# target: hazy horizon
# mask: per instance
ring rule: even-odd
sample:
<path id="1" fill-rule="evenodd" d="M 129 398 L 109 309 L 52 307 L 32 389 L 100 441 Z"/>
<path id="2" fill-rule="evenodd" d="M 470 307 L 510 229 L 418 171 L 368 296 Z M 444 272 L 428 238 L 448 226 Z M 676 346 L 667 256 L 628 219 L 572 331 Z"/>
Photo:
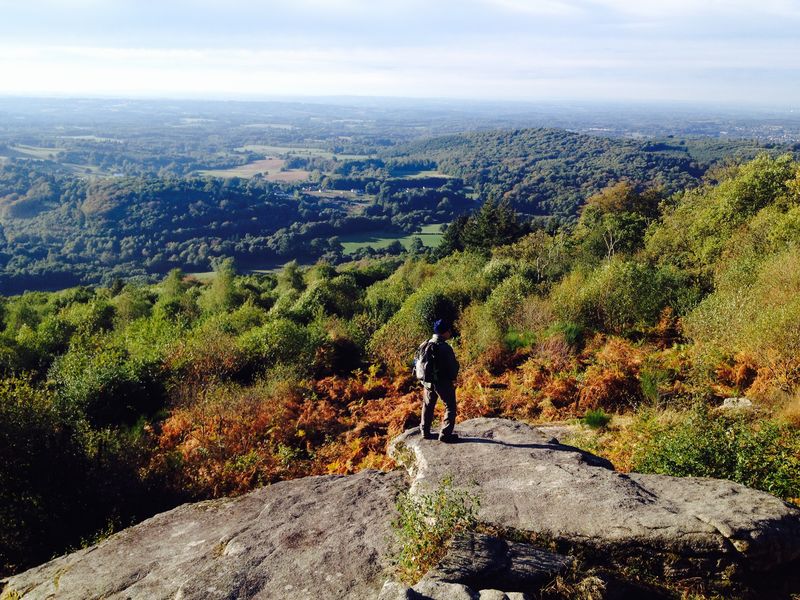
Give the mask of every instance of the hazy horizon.
<path id="1" fill-rule="evenodd" d="M 76 93 L 64 92 L 15 93 L 0 90 L 0 100 L 18 100 L 91 101 L 169 102 L 260 103 L 293 103 L 324 104 L 348 106 L 401 104 L 411 106 L 418 106 L 427 104 L 453 108 L 461 106 L 517 108 L 521 110 L 536 108 L 566 108 L 570 106 L 588 109 L 611 109 L 625 107 L 644 110 L 695 111 L 712 113 L 750 111 L 800 113 L 800 102 L 787 102 L 780 100 L 726 101 L 698 100 L 637 100 L 615 99 L 589 100 L 577 97 L 554 98 L 545 100 L 467 97 L 427 96 L 374 96 L 369 95 L 285 94 L 232 93 L 228 94 L 202 93 L 133 93 L 121 94 L 97 92 Z"/>
<path id="2" fill-rule="evenodd" d="M 543 102 L 688 103 L 778 107 L 800 104 L 798 77 L 800 69 L 800 6 L 788 0 L 720 1 L 663 0 L 659 2 L 635 2 L 631 0 L 447 0 L 426 4 L 420 0 L 369 2 L 362 0 L 300 0 L 290 3 L 234 1 L 225 2 L 174 0 L 154 4 L 123 0 L 33 0 L 26 3 L 2 2 L 4 19 L 0 23 L 0 96 L 27 96 L 268 100 L 336 97 Z"/>

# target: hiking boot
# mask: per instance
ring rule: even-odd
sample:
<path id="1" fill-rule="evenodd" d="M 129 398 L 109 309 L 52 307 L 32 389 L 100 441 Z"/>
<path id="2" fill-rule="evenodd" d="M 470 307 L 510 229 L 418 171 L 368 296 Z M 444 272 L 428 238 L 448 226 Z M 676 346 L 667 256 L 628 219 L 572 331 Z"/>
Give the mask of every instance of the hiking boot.
<path id="1" fill-rule="evenodd" d="M 438 439 L 437 438 L 437 436 L 430 432 L 421 432 L 422 434 L 423 439 L 430 440 Z"/>
<path id="2" fill-rule="evenodd" d="M 439 439 L 440 442 L 447 443 L 457 443 L 459 439 L 458 435 L 454 433 L 452 433 L 448 435 L 440 435 L 438 439 Z"/>

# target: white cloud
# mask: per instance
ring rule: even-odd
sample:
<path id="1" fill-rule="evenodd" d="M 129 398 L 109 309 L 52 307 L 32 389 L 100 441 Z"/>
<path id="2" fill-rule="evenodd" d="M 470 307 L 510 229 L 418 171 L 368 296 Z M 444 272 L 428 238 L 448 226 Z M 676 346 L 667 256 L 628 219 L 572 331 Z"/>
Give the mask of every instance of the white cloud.
<path id="1" fill-rule="evenodd" d="M 778 40 L 741 50 L 735 42 L 721 43 L 708 41 L 676 44 L 667 41 L 626 43 L 589 49 L 574 38 L 540 38 L 510 37 L 504 40 L 485 41 L 468 48 L 443 45 L 374 48 L 370 46 L 258 49 L 143 49 L 69 46 L 0 46 L 0 93 L 200 96 L 341 95 L 533 99 L 566 98 L 681 99 L 685 100 L 748 99 L 755 93 L 784 94 L 794 85 L 796 68 L 797 44 Z M 783 83 L 773 90 L 744 88 L 731 74 L 749 72 L 776 73 Z M 800 96 L 795 88 L 793 101 Z"/>
<path id="2" fill-rule="evenodd" d="M 800 15 L 800 8 L 795 0 L 585 0 L 582 4 L 591 5 L 602 10 L 611 10 L 621 14 L 639 17 L 679 19 L 701 16 L 706 16 L 752 18 L 767 16 L 780 16 L 796 18 Z"/>
<path id="3" fill-rule="evenodd" d="M 796 37 L 795 2 L 774 0 L 461 0 L 295 0 L 254 4 L 249 0 L 106 0 L 31 0 L 25 3 L 0 1 L 6 19 L 0 22 L 0 93 L 26 93 L 203 95 L 334 94 L 519 98 L 552 97 L 682 97 L 686 99 L 745 99 L 759 93 L 770 97 L 800 99 L 800 38 Z M 29 9 L 41 9 L 53 23 L 48 30 Z M 742 77 L 758 77 L 758 87 L 741 82 Z"/>
<path id="4" fill-rule="evenodd" d="M 548 16 L 574 16 L 584 12 L 577 2 L 565 0 L 483 0 L 485 4 L 493 8 L 497 8 L 515 13 L 521 13 L 529 15 Z"/>

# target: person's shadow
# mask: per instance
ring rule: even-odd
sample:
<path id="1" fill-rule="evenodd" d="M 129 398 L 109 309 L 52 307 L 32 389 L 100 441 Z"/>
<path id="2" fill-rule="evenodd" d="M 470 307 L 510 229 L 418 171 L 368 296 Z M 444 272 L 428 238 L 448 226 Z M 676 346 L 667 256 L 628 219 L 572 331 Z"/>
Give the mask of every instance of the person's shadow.
<path id="1" fill-rule="evenodd" d="M 448 445 L 475 444 L 490 444 L 503 446 L 512 448 L 531 449 L 571 452 L 580 454 L 584 462 L 592 466 L 602 467 L 614 470 L 613 464 L 608 460 L 590 453 L 579 448 L 563 444 L 553 437 L 550 442 L 544 443 L 529 443 L 517 444 L 484 437 L 467 437 L 459 435 L 458 439 L 448 442 Z"/>

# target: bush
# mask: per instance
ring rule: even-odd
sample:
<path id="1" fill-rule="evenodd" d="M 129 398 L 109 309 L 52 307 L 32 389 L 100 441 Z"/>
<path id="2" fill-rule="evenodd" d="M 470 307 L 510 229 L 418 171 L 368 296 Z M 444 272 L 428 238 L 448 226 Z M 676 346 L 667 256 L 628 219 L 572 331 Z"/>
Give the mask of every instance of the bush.
<path id="1" fill-rule="evenodd" d="M 56 384 L 60 401 L 65 409 L 77 418 L 86 417 L 96 427 L 109 425 L 132 424 L 143 414 L 151 414 L 162 406 L 164 398 L 164 390 L 159 378 L 160 366 L 158 362 L 133 360 L 122 345 L 106 336 L 98 337 L 93 336 L 73 343 L 68 352 L 55 360 L 49 372 L 50 377 Z"/>
<path id="2" fill-rule="evenodd" d="M 550 327 L 548 333 L 558 335 L 560 335 L 569 346 L 573 348 L 580 348 L 584 343 L 587 334 L 586 330 L 582 325 L 572 322 L 557 322 Z"/>
<path id="3" fill-rule="evenodd" d="M 479 506 L 479 499 L 473 495 L 453 487 L 452 479 L 444 478 L 436 489 L 429 492 L 416 495 L 406 492 L 399 494 L 396 504 L 398 515 L 392 524 L 399 538 L 401 546 L 396 556 L 397 569 L 401 580 L 411 585 L 415 583 L 446 554 L 449 541 L 458 534 L 474 528 L 477 524 L 477 513 Z"/>
<path id="4" fill-rule="evenodd" d="M 437 263 L 435 274 L 405 300 L 400 308 L 383 327 L 378 330 L 370 341 L 369 350 L 373 355 L 396 371 L 405 370 L 420 342 L 431 335 L 434 319 L 443 318 L 455 322 L 463 309 L 473 301 L 483 299 L 487 291 L 487 286 L 481 275 L 486 259 L 478 255 L 457 253 Z"/>
<path id="5" fill-rule="evenodd" d="M 759 368 L 762 387 L 770 384 L 791 393 L 800 382 L 800 249 L 794 247 L 762 261 L 761 265 L 753 270 L 752 283 L 744 286 L 722 279 L 718 290 L 705 299 L 685 320 L 686 334 L 696 342 L 700 365 L 709 371 L 721 357 L 740 353 L 746 355 Z"/>
<path id="6" fill-rule="evenodd" d="M 91 334 L 112 330 L 114 325 L 115 311 L 114 306 L 103 300 L 95 300 L 84 304 L 73 304 L 66 308 L 61 313 L 66 321 L 80 333 Z"/>
<path id="7" fill-rule="evenodd" d="M 497 347 L 503 344 L 503 332 L 491 317 L 485 305 L 476 303 L 466 308 L 461 317 L 459 323 L 460 336 L 459 343 L 459 353 L 468 364 L 481 359 L 483 354 L 490 348 Z"/>
<path id="8" fill-rule="evenodd" d="M 154 299 L 153 294 L 145 288 L 133 286 L 128 286 L 118 295 L 113 299 L 112 303 L 115 309 L 117 320 L 123 323 L 127 323 L 143 317 L 149 316 L 151 311 Z"/>
<path id="9" fill-rule="evenodd" d="M 601 408 L 593 410 L 589 410 L 581 420 L 586 425 L 593 429 L 605 428 L 611 420 L 611 415 L 609 415 Z"/>
<path id="10" fill-rule="evenodd" d="M 202 299 L 203 306 L 209 313 L 229 311 L 242 301 L 242 295 L 237 288 L 236 271 L 233 259 L 228 258 L 213 260 L 214 276 L 209 286 L 205 290 Z"/>
<path id="11" fill-rule="evenodd" d="M 526 279 L 519 275 L 513 275 L 507 278 L 494 288 L 486 302 L 487 308 L 491 317 L 501 330 L 506 331 L 521 319 L 521 313 L 526 299 L 533 291 L 533 287 Z"/>
<path id="12" fill-rule="evenodd" d="M 585 327 L 617 334 L 623 334 L 646 329 L 655 325 L 664 309 L 669 306 L 678 314 L 684 314 L 699 301 L 700 291 L 686 275 L 671 267 L 656 268 L 640 262 L 615 259 L 605 263 L 587 275 L 575 272 L 566 277 L 553 291 L 554 311 L 561 320 L 575 323 Z"/>
<path id="13" fill-rule="evenodd" d="M 214 316 L 213 318 L 221 331 L 235 335 L 243 333 L 253 328 L 264 325 L 268 320 L 268 316 L 266 311 L 248 300 L 239 307 L 231 312 L 223 313 Z"/>
<path id="14" fill-rule="evenodd" d="M 294 317 L 305 322 L 309 322 L 319 315 L 335 315 L 350 318 L 355 312 L 362 292 L 356 284 L 355 277 L 349 274 L 326 278 L 315 279 L 299 297 L 291 310 Z"/>
<path id="15" fill-rule="evenodd" d="M 245 356 L 249 371 L 254 372 L 262 371 L 278 365 L 292 365 L 297 367 L 300 372 L 308 372 L 313 364 L 317 350 L 325 339 L 325 334 L 313 327 L 302 326 L 289 319 L 279 318 L 270 321 L 264 325 L 250 330 L 239 338 L 239 345 Z"/>
<path id="16" fill-rule="evenodd" d="M 760 420 L 745 415 L 731 416 L 713 412 L 703 405 L 692 411 L 685 420 L 668 426 L 657 427 L 634 456 L 634 469 L 641 472 L 680 476 L 696 476 L 726 479 L 768 492 L 784 499 L 800 498 L 800 431 L 790 426 L 767 420 Z"/>
<path id="17" fill-rule="evenodd" d="M 91 537 L 100 529 L 129 525 L 135 514 L 140 519 L 174 505 L 175 499 L 161 490 L 156 495 L 140 475 L 142 439 L 132 434 L 107 430 L 91 430 L 84 422 L 61 410 L 51 391 L 43 387 L 36 388 L 26 379 L 7 379 L 0 382 L 0 529 L 0 576 L 43 562 Z"/>

